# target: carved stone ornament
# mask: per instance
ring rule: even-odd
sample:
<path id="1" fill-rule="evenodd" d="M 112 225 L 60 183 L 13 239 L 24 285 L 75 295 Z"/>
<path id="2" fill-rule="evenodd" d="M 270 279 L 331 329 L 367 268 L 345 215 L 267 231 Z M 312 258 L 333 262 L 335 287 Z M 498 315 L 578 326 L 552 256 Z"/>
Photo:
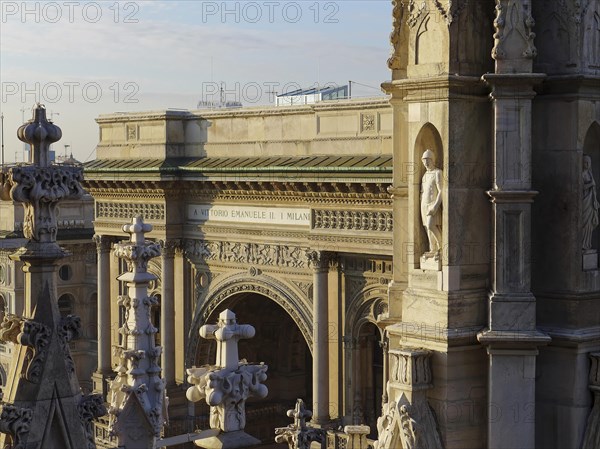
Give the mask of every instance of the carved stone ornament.
<path id="1" fill-rule="evenodd" d="M 16 316 L 8 313 L 0 325 L 0 342 L 17 344 L 30 347 L 27 365 L 25 371 L 25 378 L 31 382 L 38 383 L 42 373 L 43 363 L 47 356 L 48 346 L 50 342 L 51 334 L 50 328 L 43 324 Z"/>
<path id="2" fill-rule="evenodd" d="M 160 437 L 163 427 L 167 420 L 168 399 L 166 395 L 164 380 L 160 378 L 161 370 L 159 363 L 162 348 L 154 343 L 157 330 L 151 321 L 150 308 L 157 303 L 155 298 L 148 295 L 148 283 L 157 277 L 147 272 L 148 259 L 160 255 L 160 245 L 146 241 L 145 233 L 152 231 L 152 226 L 144 223 L 141 217 L 135 217 L 130 225 L 123 226 L 123 231 L 130 234 L 130 240 L 115 245 L 115 254 L 127 261 L 129 271 L 121 275 L 118 279 L 127 283 L 127 294 L 120 296 L 117 301 L 126 309 L 124 324 L 120 331 L 123 336 L 122 345 L 115 348 L 115 354 L 119 359 L 115 378 L 110 384 L 109 431 L 117 437 L 119 446 L 130 447 L 154 447 L 155 440 Z"/>
<path id="3" fill-rule="evenodd" d="M 12 439 L 11 449 L 25 449 L 25 443 L 24 439 L 29 432 L 33 414 L 33 410 L 26 408 L 21 408 L 6 404 L 0 405 L 0 432 L 5 433 L 10 435 Z"/>
<path id="4" fill-rule="evenodd" d="M 400 55 L 401 50 L 400 48 L 402 40 L 402 28 L 405 22 L 405 8 L 404 1 L 400 0 L 392 0 L 393 10 L 392 9 L 393 22 L 393 29 L 390 35 L 390 40 L 392 48 L 391 55 L 387 62 L 390 69 L 394 70 L 398 70 L 402 69 L 402 63 Z"/>
<path id="5" fill-rule="evenodd" d="M 534 44 L 535 33 L 532 31 L 535 24 L 535 22 L 531 14 L 530 0 L 496 0 L 496 17 L 493 23 L 496 31 L 494 35 L 494 46 L 492 50 L 492 56 L 495 60 L 527 58 L 532 59 L 538 54 Z"/>
<path id="6" fill-rule="evenodd" d="M 82 395 L 78 407 L 79 415 L 81 420 L 84 425 L 86 435 L 88 442 L 87 449 L 96 449 L 94 430 L 94 427 L 92 421 L 106 414 L 107 410 L 102 395 L 98 394 Z"/>
<path id="7" fill-rule="evenodd" d="M 303 399 L 297 399 L 295 408 L 287 411 L 287 416 L 293 419 L 293 423 L 283 428 L 275 428 L 275 439 L 276 443 L 284 444 L 288 444 L 289 449 L 310 449 L 312 442 L 317 442 L 322 444 L 325 440 L 326 435 L 323 429 L 307 427 L 306 420 L 312 418 L 312 412 L 306 408 Z"/>
<path id="8" fill-rule="evenodd" d="M 265 398 L 269 391 L 263 383 L 267 378 L 266 372 L 269 366 L 262 364 L 248 364 L 245 360 L 240 361 L 238 355 L 238 340 L 242 338 L 253 338 L 255 331 L 251 325 L 238 325 L 235 314 L 229 310 L 225 310 L 219 316 L 219 321 L 217 325 L 204 325 L 200 330 L 200 335 L 204 338 L 217 340 L 217 358 L 215 366 L 194 367 L 187 370 L 189 383 L 194 385 L 187 390 L 186 397 L 192 402 L 197 402 L 204 399 L 211 408 L 210 419 L 210 425 L 212 429 L 218 429 L 223 432 L 231 432 L 242 431 L 246 425 L 245 404 L 246 400 L 251 397 Z"/>
<path id="9" fill-rule="evenodd" d="M 58 329 L 58 333 L 62 350 L 64 355 L 67 367 L 70 373 L 75 373 L 75 365 L 70 352 L 69 345 L 70 341 L 77 339 L 81 336 L 81 321 L 79 317 L 74 315 L 69 315 L 61 319 Z"/>
<path id="10" fill-rule="evenodd" d="M 5 192 L 9 188 L 10 199 L 23 204 L 24 210 L 23 232 L 25 237 L 36 242 L 55 242 L 58 227 L 56 206 L 62 199 L 80 199 L 84 193 L 80 183 L 83 179 L 81 167 L 61 165 L 51 165 L 48 154 L 50 144 L 59 140 L 62 135 L 60 128 L 46 119 L 46 109 L 39 103 L 34 110 L 34 118 L 19 128 L 18 136 L 21 141 L 31 144 L 33 151 L 33 165 L 23 165 L 10 168 L 2 177 L 4 185 L 0 192 Z"/>

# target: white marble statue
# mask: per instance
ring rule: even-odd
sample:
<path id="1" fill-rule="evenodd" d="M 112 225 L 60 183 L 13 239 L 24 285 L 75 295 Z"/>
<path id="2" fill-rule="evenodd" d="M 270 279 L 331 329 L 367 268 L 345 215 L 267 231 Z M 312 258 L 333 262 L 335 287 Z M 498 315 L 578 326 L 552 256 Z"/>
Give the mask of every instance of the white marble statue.
<path id="1" fill-rule="evenodd" d="M 433 258 L 439 261 L 439 254 L 441 246 L 442 236 L 441 232 L 442 228 L 442 216 L 441 212 L 442 200 L 442 170 L 435 167 L 435 157 L 432 150 L 428 149 L 423 154 L 422 161 L 426 169 L 426 171 L 422 178 L 421 187 L 421 217 L 422 223 L 426 230 L 429 246 L 428 250 L 423 255 L 424 259 Z"/>
<path id="2" fill-rule="evenodd" d="M 592 251 L 592 235 L 594 230 L 598 227 L 599 221 L 598 210 L 600 206 L 597 200 L 595 180 L 592 173 L 591 162 L 591 157 L 588 155 L 583 155 L 582 186 L 582 249 L 586 252 Z"/>

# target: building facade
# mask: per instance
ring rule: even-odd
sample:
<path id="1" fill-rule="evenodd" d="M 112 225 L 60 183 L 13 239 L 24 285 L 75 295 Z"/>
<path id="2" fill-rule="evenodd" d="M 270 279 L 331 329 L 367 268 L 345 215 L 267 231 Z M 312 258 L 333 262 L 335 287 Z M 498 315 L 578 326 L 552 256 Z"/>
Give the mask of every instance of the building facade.
<path id="1" fill-rule="evenodd" d="M 120 343 L 119 326 L 123 318 L 117 299 L 122 287 L 115 279 L 124 269 L 111 254 L 111 243 L 122 238 L 121 225 L 131 216 L 140 215 L 155 227 L 148 236 L 162 243 L 163 257 L 150 262 L 149 270 L 159 278 L 150 288 L 160 299 L 160 308 L 153 312 L 160 325 L 158 337 L 164 348 L 162 366 L 171 399 L 171 420 L 186 421 L 189 411 L 181 396 L 187 367 L 214 362 L 214 345 L 199 338 L 198 330 L 202 324 L 214 322 L 219 312 L 228 307 L 258 330 L 251 343 L 240 342 L 241 356 L 269 364 L 269 398 L 256 406 L 273 414 L 272 422 L 285 423 L 285 412 L 300 396 L 322 405 L 317 416 L 321 421 L 369 422 L 375 430 L 384 389 L 382 335 L 388 311 L 387 287 L 392 278 L 392 204 L 387 189 L 391 184 L 391 109 L 386 98 L 336 102 L 289 108 L 274 107 L 192 112 L 170 111 L 100 116 L 100 139 L 96 159 L 85 166 L 85 187 L 95 199 L 95 228 L 99 262 L 99 369 L 94 379 L 99 392 L 113 369 L 111 346 Z M 258 431 L 272 439 L 272 426 Z"/>
<path id="2" fill-rule="evenodd" d="M 95 200 L 95 227 L 99 265 L 99 363 L 94 386 L 100 392 L 112 370 L 110 346 L 119 342 L 119 284 L 114 280 L 123 270 L 111 255 L 111 243 L 121 235 L 120 226 L 136 214 L 155 225 L 150 237 L 163 243 L 163 258 L 149 268 L 160 278 L 153 288 L 160 297 L 160 341 L 165 348 L 162 367 L 179 414 L 189 413 L 177 396 L 188 366 L 211 362 L 213 346 L 199 342 L 198 326 L 212 322 L 226 306 L 257 327 L 257 340 L 239 350 L 251 360 L 266 362 L 270 368 L 270 403 L 257 404 L 255 410 L 292 404 L 296 396 L 310 399 L 316 424 L 368 423 L 383 448 L 442 447 L 449 449 L 593 448 L 598 438 L 600 405 L 591 392 L 599 390 L 600 310 L 598 215 L 595 178 L 600 172 L 600 1 L 491 0 L 446 2 L 392 1 L 391 81 L 382 84 L 391 99 L 342 101 L 298 107 L 183 112 L 169 111 L 101 116 L 97 159 L 86 166 L 86 186 Z M 425 192 L 436 197 L 433 203 L 423 197 Z"/>

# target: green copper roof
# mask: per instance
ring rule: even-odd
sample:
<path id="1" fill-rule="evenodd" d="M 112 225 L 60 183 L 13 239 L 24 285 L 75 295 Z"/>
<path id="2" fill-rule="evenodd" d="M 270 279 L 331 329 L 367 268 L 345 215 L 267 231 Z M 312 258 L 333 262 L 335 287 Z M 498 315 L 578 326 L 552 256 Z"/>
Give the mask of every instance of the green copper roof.
<path id="1" fill-rule="evenodd" d="M 392 171 L 392 155 L 383 156 L 315 156 L 293 157 L 278 156 L 274 157 L 231 157 L 199 158 L 141 159 L 97 159 L 84 165 L 85 171 L 89 173 L 102 172 L 135 172 L 139 171 L 152 172 L 166 172 L 179 171 L 183 173 L 200 171 L 207 173 L 240 172 L 317 172 L 321 171 L 332 172 L 354 172 L 359 171 L 384 173 Z"/>
<path id="2" fill-rule="evenodd" d="M 282 156 L 272 157 L 206 158 L 136 159 L 113 159 L 95 160 L 84 164 L 85 172 L 89 174 L 99 173 L 136 172 L 189 175 L 199 174 L 234 173 L 312 173 L 369 173 L 392 174 L 392 155 L 383 156 L 321 156 L 287 157 Z"/>

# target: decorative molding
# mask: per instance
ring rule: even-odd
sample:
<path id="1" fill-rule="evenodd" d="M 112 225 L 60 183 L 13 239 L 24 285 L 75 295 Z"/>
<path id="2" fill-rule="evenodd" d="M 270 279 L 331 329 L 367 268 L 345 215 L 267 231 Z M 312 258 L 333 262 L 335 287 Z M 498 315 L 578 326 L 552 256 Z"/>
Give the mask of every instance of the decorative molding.
<path id="1" fill-rule="evenodd" d="M 165 204 L 147 203 L 129 203 L 107 202 L 102 202 L 98 201 L 96 204 L 96 217 L 112 218 L 129 220 L 130 219 L 137 216 L 141 216 L 146 220 L 165 220 Z"/>
<path id="2" fill-rule="evenodd" d="M 431 388 L 432 376 L 430 364 L 431 351 L 423 350 L 404 350 L 389 350 L 390 363 L 391 367 L 390 374 L 390 381 L 399 383 L 411 390 L 418 390 Z"/>
<path id="3" fill-rule="evenodd" d="M 389 232 L 393 232 L 393 215 L 392 211 L 329 210 L 313 210 L 313 229 L 334 229 L 360 231 Z"/>
<path id="4" fill-rule="evenodd" d="M 376 129 L 376 115 L 371 113 L 367 114 L 363 114 L 362 117 L 362 127 L 361 127 L 363 132 L 368 131 L 375 131 Z"/>

